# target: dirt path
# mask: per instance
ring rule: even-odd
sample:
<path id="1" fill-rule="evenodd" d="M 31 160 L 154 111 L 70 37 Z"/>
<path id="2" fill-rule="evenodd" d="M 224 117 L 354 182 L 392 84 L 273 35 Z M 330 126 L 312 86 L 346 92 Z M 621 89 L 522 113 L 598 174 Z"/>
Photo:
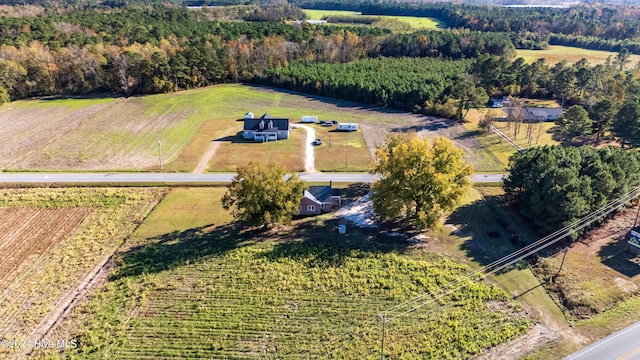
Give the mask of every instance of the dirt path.
<path id="1" fill-rule="evenodd" d="M 295 127 L 299 127 L 304 129 L 307 131 L 307 135 L 305 143 L 305 173 L 316 173 L 315 164 L 314 147 L 313 143 L 315 142 L 316 136 L 315 130 L 311 126 L 296 124 Z"/>
<path id="2" fill-rule="evenodd" d="M 221 141 L 213 140 L 209 148 L 202 157 L 199 162 L 193 173 L 200 174 L 204 172 L 209 161 L 211 160 L 220 144 Z M 230 129 L 221 134 L 219 138 L 223 138 L 231 134 L 233 129 Z"/>

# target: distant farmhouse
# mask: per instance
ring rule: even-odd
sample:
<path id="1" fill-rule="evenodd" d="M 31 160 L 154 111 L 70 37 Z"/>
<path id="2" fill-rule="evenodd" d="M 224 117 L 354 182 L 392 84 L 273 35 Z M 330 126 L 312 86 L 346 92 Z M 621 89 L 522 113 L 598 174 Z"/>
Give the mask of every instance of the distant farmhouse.
<path id="1" fill-rule="evenodd" d="M 268 114 L 266 113 L 259 118 L 254 118 L 254 114 L 249 112 L 245 114 L 244 121 L 243 138 L 261 142 L 274 141 L 284 139 L 288 139 L 290 130 L 289 119 L 281 119 L 273 118 Z"/>
<path id="2" fill-rule="evenodd" d="M 556 121 L 563 112 L 563 108 L 547 108 L 525 107 L 521 108 L 515 107 L 507 107 L 503 109 L 507 116 L 508 117 L 516 118 L 519 117 L 525 122 L 535 122 Z M 520 112 L 519 114 L 516 112 Z"/>
<path id="3" fill-rule="evenodd" d="M 340 195 L 336 193 L 330 184 L 329 186 L 311 186 L 306 190 L 304 192 L 299 207 L 299 211 L 301 215 L 317 215 L 323 213 L 330 212 L 335 207 L 339 207 L 341 200 Z"/>

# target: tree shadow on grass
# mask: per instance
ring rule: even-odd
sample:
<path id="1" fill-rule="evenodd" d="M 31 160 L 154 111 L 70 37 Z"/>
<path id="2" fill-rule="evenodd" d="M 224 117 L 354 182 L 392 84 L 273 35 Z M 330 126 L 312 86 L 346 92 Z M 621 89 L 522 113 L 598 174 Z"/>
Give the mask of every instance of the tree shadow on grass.
<path id="1" fill-rule="evenodd" d="M 255 231 L 239 232 L 233 224 L 211 229 L 211 225 L 180 231 L 176 231 L 148 239 L 145 244 L 131 248 L 119 255 L 119 264 L 118 269 L 111 279 L 115 280 L 123 277 L 136 276 L 146 273 L 155 273 L 176 268 L 180 266 L 199 261 L 210 256 L 221 255 L 227 252 L 250 243 Z"/>
<path id="2" fill-rule="evenodd" d="M 509 229 L 509 225 L 501 219 L 499 215 L 492 210 L 489 201 L 498 201 L 493 197 L 488 195 L 486 200 L 479 200 L 467 205 L 462 206 L 456 209 L 449 217 L 447 223 L 453 225 L 458 229 L 451 233 L 464 239 L 459 248 L 466 253 L 466 256 L 484 266 L 488 265 L 518 249 L 512 242 L 514 236 L 513 231 Z"/>
<path id="3" fill-rule="evenodd" d="M 279 242 L 272 248 L 260 254 L 270 260 L 276 262 L 282 259 L 291 259 L 310 267 L 339 267 L 344 265 L 346 260 L 350 258 L 366 257 L 376 253 L 403 253 L 407 250 L 409 245 L 404 237 L 392 235 L 391 231 L 371 228 L 359 228 L 351 223 L 347 224 L 347 234 L 338 234 L 337 227 L 344 221 L 337 219 L 331 219 L 322 221 L 308 221 L 297 225 L 286 234 L 287 240 Z"/>
<path id="4" fill-rule="evenodd" d="M 420 125 L 416 125 L 401 127 L 392 128 L 390 132 L 415 132 L 417 133 L 425 130 L 433 132 L 440 130 L 447 129 L 459 125 L 460 123 L 450 119 L 443 118 L 429 117 L 425 117 L 424 123 Z"/>
<path id="5" fill-rule="evenodd" d="M 628 246 L 624 235 L 609 242 L 598 251 L 598 255 L 603 259 L 601 263 L 620 273 L 628 277 L 633 277 L 640 274 L 640 257 L 632 252 L 628 251 Z"/>

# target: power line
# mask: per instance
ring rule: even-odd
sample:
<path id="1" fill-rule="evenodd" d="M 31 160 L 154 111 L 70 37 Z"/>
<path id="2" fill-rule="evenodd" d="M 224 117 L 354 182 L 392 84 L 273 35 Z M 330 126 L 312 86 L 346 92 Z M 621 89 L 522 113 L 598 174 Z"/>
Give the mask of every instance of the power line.
<path id="1" fill-rule="evenodd" d="M 572 233 L 580 230 L 621 207 L 628 202 L 640 194 L 640 187 L 637 187 L 620 197 L 580 219 L 547 236 L 533 243 L 460 278 L 439 288 L 446 292 L 434 298 L 425 300 L 426 297 L 433 296 L 429 291 L 403 303 L 397 305 L 387 310 L 385 314 L 393 312 L 400 312 L 386 319 L 390 321 L 398 317 L 416 310 L 443 297 L 452 293 L 466 285 L 462 283 L 466 280 L 470 280 L 476 276 L 480 276 L 485 277 L 501 270 L 539 251 L 544 249 L 561 240 Z M 402 310 L 408 308 L 408 310 Z"/>
<path id="2" fill-rule="evenodd" d="M 564 227 L 514 252 L 442 286 L 438 290 L 442 291 L 437 296 L 430 292 L 426 292 L 414 298 L 392 307 L 376 316 L 381 316 L 383 324 L 419 309 L 444 297 L 451 294 L 467 285 L 466 281 L 472 281 L 474 277 L 480 276 L 484 278 L 501 270 L 523 259 L 544 249 L 565 238 L 575 232 L 584 228 L 601 219 L 640 195 L 640 186 L 633 189 L 616 199 L 611 201 L 600 208 Z M 344 348 L 358 339 L 352 338 L 341 346 L 328 353 L 327 358 L 339 350 Z M 391 316 L 387 316 L 391 313 L 396 313 Z"/>

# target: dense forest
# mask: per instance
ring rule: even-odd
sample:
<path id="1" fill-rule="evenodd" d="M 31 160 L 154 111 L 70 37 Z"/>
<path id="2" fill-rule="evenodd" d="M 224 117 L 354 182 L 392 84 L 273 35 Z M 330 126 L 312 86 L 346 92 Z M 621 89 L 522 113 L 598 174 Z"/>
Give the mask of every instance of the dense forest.
<path id="1" fill-rule="evenodd" d="M 507 195 L 521 210 L 523 214 L 544 233 L 566 226 L 628 192 L 640 184 L 640 153 L 607 147 L 600 149 L 589 147 L 573 147 L 548 146 L 535 148 L 514 155 L 510 163 L 510 173 L 504 182 L 504 188 Z"/>
<path id="2" fill-rule="evenodd" d="M 550 43 L 560 45 L 578 45 L 583 48 L 618 51 L 625 47 L 634 53 L 640 54 L 640 9 L 626 5 L 600 4 L 575 6 L 562 8 L 554 7 L 509 7 L 489 5 L 463 5 L 444 2 L 427 3 L 401 2 L 363 2 L 352 0 L 295 0 L 294 2 L 305 8 L 315 8 L 360 11 L 365 15 L 395 15 L 431 17 L 437 18 L 452 28 L 464 28 L 477 31 L 502 32 L 509 33 L 516 48 L 543 49 Z"/>

